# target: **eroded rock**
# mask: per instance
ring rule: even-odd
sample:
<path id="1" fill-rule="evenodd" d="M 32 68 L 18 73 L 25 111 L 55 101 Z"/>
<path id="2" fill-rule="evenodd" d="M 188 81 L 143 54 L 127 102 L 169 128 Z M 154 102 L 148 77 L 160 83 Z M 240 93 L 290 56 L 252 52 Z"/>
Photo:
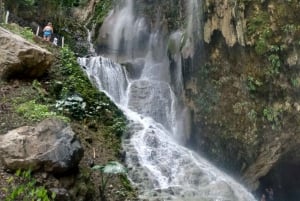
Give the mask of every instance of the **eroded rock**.
<path id="1" fill-rule="evenodd" d="M 274 170 L 277 171 L 275 177 L 279 178 L 283 178 L 289 174 L 293 174 L 294 173 L 283 172 L 287 175 L 280 175 L 278 170 L 283 169 L 279 167 L 299 166 L 300 162 L 299 157 L 300 153 L 298 148 L 300 144 L 300 139 L 299 141 L 298 133 L 285 133 L 280 137 L 275 138 L 273 142 L 263 147 L 260 154 L 255 162 L 253 162 L 245 172 L 243 176 L 245 185 L 252 190 L 256 190 L 261 186 L 260 182 L 267 179 L 268 183 L 272 183 L 273 186 L 279 186 L 280 180 L 284 181 L 284 179 L 276 180 L 278 179 L 269 179 L 274 177 Z"/>
<path id="2" fill-rule="evenodd" d="M 241 2 L 239 5 L 236 1 L 228 0 L 218 0 L 214 1 L 210 0 L 206 0 L 207 14 L 207 19 L 204 26 L 204 39 L 208 44 L 211 40 L 211 37 L 215 31 L 220 31 L 224 37 L 228 46 L 232 46 L 237 43 L 243 46 L 245 45 L 245 38 L 244 34 L 246 29 L 246 23 L 244 15 L 245 6 Z"/>

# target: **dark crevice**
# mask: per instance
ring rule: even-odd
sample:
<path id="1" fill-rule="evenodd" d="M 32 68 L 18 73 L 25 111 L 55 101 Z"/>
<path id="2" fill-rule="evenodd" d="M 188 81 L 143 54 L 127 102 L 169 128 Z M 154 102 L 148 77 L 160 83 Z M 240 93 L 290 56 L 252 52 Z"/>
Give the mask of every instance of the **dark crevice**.
<path id="1" fill-rule="evenodd" d="M 256 193 L 259 199 L 264 192 L 266 195 L 266 189 L 268 188 L 272 188 L 274 192 L 274 201 L 299 201 L 300 199 L 300 176 L 299 172 L 300 168 L 300 163 L 294 163 L 284 162 L 286 163 L 281 163 L 275 166 L 266 176 L 261 178 L 260 181 L 260 186 L 257 192 Z"/>

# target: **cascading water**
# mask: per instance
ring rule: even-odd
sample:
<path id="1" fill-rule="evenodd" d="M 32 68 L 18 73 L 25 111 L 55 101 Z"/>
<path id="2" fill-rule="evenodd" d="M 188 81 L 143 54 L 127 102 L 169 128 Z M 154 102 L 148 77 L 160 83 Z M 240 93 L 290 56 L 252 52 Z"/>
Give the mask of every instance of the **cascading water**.
<path id="1" fill-rule="evenodd" d="M 78 58 L 79 62 L 85 69 L 90 79 L 114 101 L 124 112 L 130 122 L 128 134 L 123 138 L 123 146 L 126 153 L 126 160 L 129 170 L 129 178 L 140 188 L 140 198 L 150 200 L 203 201 L 254 201 L 254 197 L 240 185 L 200 156 L 183 146 L 185 140 L 188 136 L 189 130 L 189 113 L 182 100 L 183 90 L 180 46 L 184 33 L 179 31 L 172 34 L 168 37 L 163 36 L 160 30 L 156 29 L 150 33 L 145 19 L 134 15 L 134 5 L 133 0 L 125 0 L 111 12 L 103 25 L 105 32 L 111 37 L 110 49 L 117 50 L 115 55 L 111 56 L 115 60 L 121 56 L 123 61 L 126 65 L 120 65 L 111 59 L 100 56 L 87 58 Z M 183 48 L 188 52 L 187 56 L 191 56 L 193 48 L 194 37 L 193 26 L 189 24 L 186 33 L 191 40 L 190 45 Z M 166 39 L 173 44 L 173 53 L 168 56 Z M 191 8 L 199 5 L 198 0 L 189 0 L 188 7 Z M 188 20 L 195 20 L 194 14 Z"/>

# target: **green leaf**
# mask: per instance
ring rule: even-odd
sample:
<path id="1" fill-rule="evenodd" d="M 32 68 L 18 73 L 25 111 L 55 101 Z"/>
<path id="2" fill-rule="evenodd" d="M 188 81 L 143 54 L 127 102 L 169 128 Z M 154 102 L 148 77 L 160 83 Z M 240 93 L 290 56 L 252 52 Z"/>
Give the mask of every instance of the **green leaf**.
<path id="1" fill-rule="evenodd" d="M 97 165 L 91 168 L 95 170 L 99 170 L 103 173 L 108 174 L 122 174 L 127 172 L 126 168 L 120 163 L 116 161 L 112 161 L 108 163 L 104 166 Z"/>
<path id="2" fill-rule="evenodd" d="M 91 168 L 94 170 L 98 170 L 103 171 L 101 170 L 105 167 L 100 165 L 96 165 Z"/>
<path id="3" fill-rule="evenodd" d="M 104 166 L 103 171 L 104 173 L 113 174 L 119 174 L 126 173 L 126 169 L 123 165 L 116 161 L 111 161 L 113 162 L 110 162 Z"/>

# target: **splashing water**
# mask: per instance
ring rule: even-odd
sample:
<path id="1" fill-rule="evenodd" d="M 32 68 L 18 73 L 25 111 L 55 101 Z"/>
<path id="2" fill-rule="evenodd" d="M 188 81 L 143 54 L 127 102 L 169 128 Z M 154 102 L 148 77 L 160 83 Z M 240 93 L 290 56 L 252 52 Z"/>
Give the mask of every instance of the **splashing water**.
<path id="1" fill-rule="evenodd" d="M 89 77 L 99 89 L 105 92 L 123 111 L 129 120 L 129 131 L 123 139 L 123 147 L 126 152 L 126 162 L 129 169 L 129 176 L 132 182 L 137 185 L 140 191 L 140 198 L 150 200 L 197 201 L 254 201 L 253 196 L 238 183 L 215 167 L 206 160 L 192 151 L 182 146 L 189 135 L 189 113 L 182 100 L 183 91 L 180 43 L 183 33 L 179 31 L 171 34 L 167 39 L 175 44 L 175 50 L 169 58 L 167 54 L 167 43 L 160 31 L 156 30 L 145 36 L 146 24 L 144 18 L 134 16 L 134 4 L 132 0 L 127 0 L 124 7 L 116 8 L 105 22 L 106 29 L 110 34 L 111 48 L 117 49 L 119 55 L 122 41 L 124 50 L 123 57 L 125 65 L 120 65 L 111 59 L 100 56 L 87 58 L 79 58 L 78 62 L 84 67 Z M 195 4 L 195 0 L 189 0 L 189 8 L 199 4 Z M 145 39 L 142 46 L 137 43 L 141 38 Z M 130 28 L 138 26 L 135 33 Z M 193 25 L 188 25 L 187 29 L 194 29 Z M 115 54 L 111 58 L 116 59 Z M 193 44 L 195 40 L 194 34 L 193 38 Z M 115 24 L 109 27 L 108 24 Z"/>

